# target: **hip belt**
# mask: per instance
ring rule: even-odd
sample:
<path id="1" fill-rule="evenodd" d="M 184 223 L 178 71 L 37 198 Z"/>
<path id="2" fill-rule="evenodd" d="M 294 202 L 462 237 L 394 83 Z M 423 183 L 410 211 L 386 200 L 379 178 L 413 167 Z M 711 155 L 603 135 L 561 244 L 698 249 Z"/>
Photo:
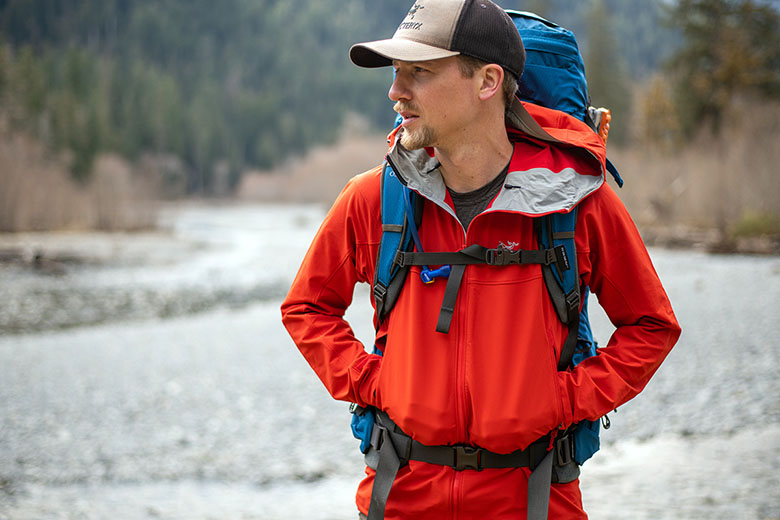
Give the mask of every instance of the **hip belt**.
<path id="1" fill-rule="evenodd" d="M 388 496 L 398 470 L 411 460 L 452 467 L 456 471 L 472 470 L 479 471 L 490 468 L 515 468 L 528 467 L 532 472 L 528 482 L 527 520 L 542 520 L 547 518 L 550 485 L 553 480 L 553 466 L 562 467 L 573 464 L 573 444 L 569 436 L 565 435 L 551 442 L 552 434 L 548 434 L 534 442 L 525 449 L 506 454 L 496 453 L 479 447 L 462 445 L 452 446 L 431 446 L 420 443 L 406 434 L 383 411 L 376 411 L 376 419 L 371 438 L 371 447 L 366 455 L 366 463 L 376 471 L 368 516 L 369 520 L 383 520 Z M 579 476 L 577 470 L 572 480 Z"/>

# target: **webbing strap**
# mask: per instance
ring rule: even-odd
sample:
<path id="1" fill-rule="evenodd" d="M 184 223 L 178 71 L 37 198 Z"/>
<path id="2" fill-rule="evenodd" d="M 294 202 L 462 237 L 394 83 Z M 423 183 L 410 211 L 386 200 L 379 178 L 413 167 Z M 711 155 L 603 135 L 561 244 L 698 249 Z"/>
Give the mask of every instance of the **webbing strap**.
<path id="1" fill-rule="evenodd" d="M 550 450 L 541 462 L 532 472 L 528 480 L 527 507 L 527 520 L 547 520 L 548 516 L 549 502 L 552 474 L 554 450 Z"/>
<path id="2" fill-rule="evenodd" d="M 379 460 L 377 465 L 368 514 L 368 520 L 383 520 L 388 496 L 391 488 L 401 464 L 387 429 L 381 428 L 381 441 L 379 452 Z"/>
<path id="3" fill-rule="evenodd" d="M 401 267 L 407 267 L 413 265 L 468 265 L 483 264 L 497 266 L 528 264 L 537 264 L 548 265 L 559 262 L 560 253 L 554 249 L 524 250 L 513 251 L 501 248 L 491 249 L 475 244 L 456 252 L 410 252 L 398 251 L 394 262 Z"/>
<path id="4" fill-rule="evenodd" d="M 578 340 L 579 320 L 579 316 L 578 314 L 574 320 L 568 324 L 568 333 L 561 351 L 557 368 L 560 371 L 566 371 L 571 365 Z"/>
<path id="5" fill-rule="evenodd" d="M 464 446 L 426 446 L 412 439 L 400 430 L 384 412 L 377 412 L 377 422 L 372 439 L 372 448 L 378 452 L 378 461 L 375 468 L 375 475 L 368 516 L 368 520 L 383 520 L 390 490 L 400 467 L 407 464 L 409 460 L 449 466 L 459 471 L 466 470 L 479 470 L 487 468 L 509 468 L 528 467 L 533 469 L 528 481 L 527 520 L 546 520 L 549 504 L 550 486 L 552 479 L 552 469 L 557 450 L 547 451 L 550 436 L 545 436 L 525 449 L 508 454 L 498 454 L 479 448 Z M 403 458 L 399 457 L 398 449 L 404 452 Z"/>
<path id="6" fill-rule="evenodd" d="M 565 251 L 561 251 L 562 247 L 550 249 L 514 251 L 502 248 L 490 249 L 478 244 L 474 244 L 456 252 L 409 252 L 399 251 L 396 256 L 395 263 L 403 268 L 412 265 L 451 265 L 452 269 L 448 279 L 436 327 L 437 332 L 447 334 L 450 328 L 455 306 L 466 265 L 484 264 L 494 266 L 504 266 L 516 264 L 541 264 L 546 266 L 556 263 L 562 263 L 565 258 Z"/>
<path id="7" fill-rule="evenodd" d="M 565 371 L 571 366 L 578 339 L 580 316 L 579 311 L 580 295 L 576 289 L 563 296 L 566 311 L 567 319 L 568 333 L 561 351 L 557 368 L 560 371 Z"/>
<path id="8" fill-rule="evenodd" d="M 442 333 L 447 334 L 449 331 L 460 286 L 466 266 L 461 264 L 453 266 L 448 278 L 436 327 L 436 331 Z"/>

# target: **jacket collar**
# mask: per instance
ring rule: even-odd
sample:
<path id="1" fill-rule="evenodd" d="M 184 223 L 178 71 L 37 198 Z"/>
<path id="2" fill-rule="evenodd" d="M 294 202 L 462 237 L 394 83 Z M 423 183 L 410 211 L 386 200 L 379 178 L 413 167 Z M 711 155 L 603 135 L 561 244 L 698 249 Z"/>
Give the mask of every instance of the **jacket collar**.
<path id="1" fill-rule="evenodd" d="M 513 169 L 512 165 L 522 163 L 513 156 L 505 185 L 489 210 L 514 211 L 534 216 L 555 212 L 566 212 L 603 185 L 606 171 L 606 148 L 600 137 L 583 122 L 563 112 L 523 102 L 515 97 L 506 115 L 507 129 L 511 141 L 516 141 L 524 134 L 536 140 L 546 142 L 556 147 L 574 147 L 587 151 L 591 159 L 590 166 L 568 167 L 556 172 L 545 168 Z M 446 188 L 439 169 L 440 164 L 429 149 L 411 151 L 404 148 L 397 137 L 398 129 L 390 135 L 392 147 L 387 156 L 387 160 L 402 182 L 428 199 L 449 210 L 449 206 L 445 203 Z M 521 185 L 524 189 L 513 189 Z"/>

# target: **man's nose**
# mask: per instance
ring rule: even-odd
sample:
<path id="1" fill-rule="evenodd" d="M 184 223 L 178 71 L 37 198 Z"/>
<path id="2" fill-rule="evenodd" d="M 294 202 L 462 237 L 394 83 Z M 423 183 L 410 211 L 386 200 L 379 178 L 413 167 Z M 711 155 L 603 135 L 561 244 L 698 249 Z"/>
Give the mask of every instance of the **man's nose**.
<path id="1" fill-rule="evenodd" d="M 389 99 L 395 102 L 401 100 L 409 100 L 411 97 L 408 86 L 403 73 L 397 71 L 394 72 L 393 81 L 389 90 L 388 95 Z"/>

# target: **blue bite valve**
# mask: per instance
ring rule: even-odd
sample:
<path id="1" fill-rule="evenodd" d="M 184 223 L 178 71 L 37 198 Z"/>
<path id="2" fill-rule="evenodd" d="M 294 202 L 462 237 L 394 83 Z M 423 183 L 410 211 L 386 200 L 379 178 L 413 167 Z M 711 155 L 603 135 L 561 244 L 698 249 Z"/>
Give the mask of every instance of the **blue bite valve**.
<path id="1" fill-rule="evenodd" d="M 423 267 L 420 275 L 423 282 L 427 284 L 434 282 L 436 278 L 444 278 L 448 277 L 451 271 L 451 265 L 444 265 L 439 268 L 434 270 L 429 269 L 427 266 Z"/>

